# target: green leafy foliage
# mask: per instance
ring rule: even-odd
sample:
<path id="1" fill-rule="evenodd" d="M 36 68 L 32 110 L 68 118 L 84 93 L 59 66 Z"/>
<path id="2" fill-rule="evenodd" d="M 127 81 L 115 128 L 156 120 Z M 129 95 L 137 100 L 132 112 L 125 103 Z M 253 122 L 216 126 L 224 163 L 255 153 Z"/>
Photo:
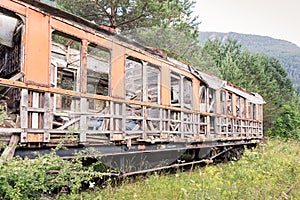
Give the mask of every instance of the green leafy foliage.
<path id="1" fill-rule="evenodd" d="M 300 66 L 300 48 L 296 45 L 290 42 L 265 36 L 253 35 L 236 33 L 232 32 L 228 33 L 210 32 L 200 32 L 199 37 L 200 43 L 203 45 L 212 38 L 218 38 L 221 40 L 225 39 L 229 37 L 233 38 L 238 40 L 241 45 L 242 43 L 242 49 L 250 52 L 254 54 L 264 54 L 269 57 L 273 57 L 277 59 L 285 70 L 291 80 L 294 85 L 296 89 L 298 94 L 300 94 L 300 81 L 299 77 L 300 70 L 299 72 Z"/>
<path id="2" fill-rule="evenodd" d="M 91 168 L 83 167 L 81 159 L 64 160 L 56 155 L 56 151 L 55 150 L 50 153 L 45 155 L 41 155 L 34 159 L 26 159 L 14 158 L 7 161 L 0 161 L 0 199 L 40 199 L 42 195 L 48 195 L 52 192 L 57 190 L 59 191 L 63 188 L 67 188 L 72 195 L 78 194 L 82 185 L 82 183 L 90 181 L 93 177 L 97 176 L 102 177 L 101 173 L 97 173 L 89 174 L 94 170 Z M 58 197 L 62 194 L 58 193 Z"/>
<path id="3" fill-rule="evenodd" d="M 291 104 L 289 105 L 284 105 L 281 112 L 276 120 L 274 120 L 272 129 L 269 131 L 269 135 L 273 137 L 277 137 L 283 140 L 292 140 L 290 139 L 296 140 L 300 140 L 300 114 L 298 108 L 294 105 L 296 104 Z"/>
<path id="4" fill-rule="evenodd" d="M 194 35 L 196 38 L 198 35 L 197 25 L 199 24 L 196 17 L 192 17 L 192 9 L 195 3 L 194 1 L 186 0 L 156 0 L 152 1 L 142 0 L 137 1 L 135 0 L 130 1 L 126 0 L 61 0 L 55 0 L 60 8 L 87 19 L 95 22 L 95 23 L 109 26 L 113 28 L 117 28 L 123 31 L 127 30 L 127 31 L 137 27 L 150 27 L 158 25 L 165 27 L 171 26 L 188 34 Z"/>

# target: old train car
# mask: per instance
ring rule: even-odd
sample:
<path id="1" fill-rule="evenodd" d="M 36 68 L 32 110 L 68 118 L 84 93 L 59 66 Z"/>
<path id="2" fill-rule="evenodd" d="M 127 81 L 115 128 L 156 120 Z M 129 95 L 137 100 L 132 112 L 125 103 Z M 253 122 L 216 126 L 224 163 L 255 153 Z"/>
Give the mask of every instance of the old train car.
<path id="1" fill-rule="evenodd" d="M 187 151 L 199 160 L 208 154 L 215 154 L 229 148 L 257 144 L 263 139 L 262 118 L 263 120 L 262 107 L 264 103 L 262 97 L 211 75 L 199 71 L 191 66 L 167 57 L 154 49 L 144 47 L 117 34 L 113 31 L 100 26 L 41 2 L 32 0 L 0 0 L 0 110 L 0 145 L 10 144 L 2 153 L 3 157 L 12 155 L 29 156 L 34 152 L 46 153 L 62 141 L 69 148 L 56 153 L 66 157 L 74 156 L 75 151 L 85 150 L 94 155 L 101 155 L 106 163 L 125 172 L 153 169 L 171 164 Z"/>

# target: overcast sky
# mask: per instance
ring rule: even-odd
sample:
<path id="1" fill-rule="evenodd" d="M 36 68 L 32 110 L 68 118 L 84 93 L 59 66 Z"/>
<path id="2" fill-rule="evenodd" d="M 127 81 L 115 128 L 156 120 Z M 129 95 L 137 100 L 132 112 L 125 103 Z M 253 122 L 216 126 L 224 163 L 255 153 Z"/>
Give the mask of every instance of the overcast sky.
<path id="1" fill-rule="evenodd" d="M 268 36 L 278 39 L 283 39 L 296 44 L 300 47 L 300 0 L 196 0 L 195 10 L 198 15 L 201 22 L 199 26 L 200 31 L 234 32 L 241 33 Z"/>

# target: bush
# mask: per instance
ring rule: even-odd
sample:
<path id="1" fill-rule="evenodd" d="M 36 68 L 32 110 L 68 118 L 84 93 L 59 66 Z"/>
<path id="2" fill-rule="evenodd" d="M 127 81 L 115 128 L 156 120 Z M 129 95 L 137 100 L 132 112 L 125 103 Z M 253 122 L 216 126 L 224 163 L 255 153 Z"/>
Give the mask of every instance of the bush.
<path id="1" fill-rule="evenodd" d="M 296 105 L 294 104 L 290 104 L 292 105 L 284 105 L 281 112 L 276 120 L 274 120 L 272 129 L 269 132 L 269 136 L 274 137 L 276 137 L 285 140 L 285 141 L 291 139 L 296 140 L 300 140 L 300 130 L 299 132 L 300 124 L 300 114 Z"/>
<path id="2" fill-rule="evenodd" d="M 83 167 L 81 159 L 65 160 L 56 155 L 56 151 L 55 150 L 48 154 L 39 156 L 35 159 L 28 159 L 14 158 L 7 161 L 6 162 L 0 161 L 0 199 L 40 199 L 43 194 L 48 194 L 54 191 L 58 191 L 62 188 L 67 188 L 71 194 L 76 194 L 79 192 L 83 182 L 89 182 L 95 175 L 95 173 L 91 173 L 93 168 Z M 99 172 L 96 176 L 102 176 Z M 52 171 L 58 173 L 48 173 Z M 59 191 L 57 195 L 60 195 Z"/>

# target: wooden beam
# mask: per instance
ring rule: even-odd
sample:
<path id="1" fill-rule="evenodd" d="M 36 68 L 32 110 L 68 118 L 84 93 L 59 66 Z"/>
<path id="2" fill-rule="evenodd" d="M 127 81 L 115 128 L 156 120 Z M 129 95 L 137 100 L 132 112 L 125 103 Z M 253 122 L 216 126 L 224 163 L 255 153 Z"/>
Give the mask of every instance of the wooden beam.
<path id="1" fill-rule="evenodd" d="M 6 160 L 12 158 L 15 152 L 16 147 L 20 140 L 20 135 L 18 134 L 13 134 L 10 139 L 9 145 L 5 148 L 1 156 L 0 162 L 2 160 Z"/>

